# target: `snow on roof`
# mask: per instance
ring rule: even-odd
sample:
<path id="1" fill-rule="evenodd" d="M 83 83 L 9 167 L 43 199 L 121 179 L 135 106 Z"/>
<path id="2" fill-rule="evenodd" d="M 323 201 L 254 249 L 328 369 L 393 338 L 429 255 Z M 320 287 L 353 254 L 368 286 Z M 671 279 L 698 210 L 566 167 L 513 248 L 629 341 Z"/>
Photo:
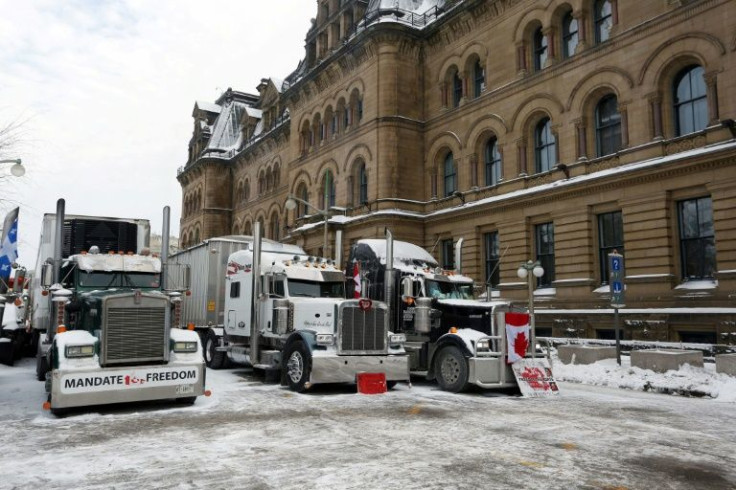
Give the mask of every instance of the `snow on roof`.
<path id="1" fill-rule="evenodd" d="M 234 100 L 229 102 L 224 106 L 222 111 L 215 121 L 211 139 L 209 141 L 204 153 L 211 151 L 217 151 L 224 152 L 230 150 L 237 150 L 240 146 L 242 137 L 241 124 L 242 117 L 248 106 L 244 103 Z"/>
<path id="2" fill-rule="evenodd" d="M 76 263 L 80 270 L 89 272 L 94 271 L 99 271 L 108 272 L 119 271 L 153 273 L 161 273 L 161 263 L 160 259 L 149 256 L 134 255 L 90 254 L 71 255 L 70 259 Z"/>
<path id="3" fill-rule="evenodd" d="M 222 110 L 221 106 L 217 105 L 218 104 L 202 101 L 195 101 L 195 108 L 208 112 L 219 114 Z"/>
<path id="4" fill-rule="evenodd" d="M 418 261 L 423 262 L 432 267 L 437 267 L 439 263 L 424 249 L 411 243 L 395 240 L 393 243 L 393 249 L 394 261 L 409 262 Z M 367 245 L 376 255 L 383 264 L 386 260 L 386 239 L 360 239 L 358 243 Z"/>
<path id="5" fill-rule="evenodd" d="M 261 109 L 257 109 L 250 106 L 246 106 L 245 109 L 246 114 L 250 117 L 257 118 L 259 119 L 262 118 L 262 111 Z"/>
<path id="6" fill-rule="evenodd" d="M 385 11 L 397 9 L 418 14 L 422 14 L 435 7 L 440 7 L 445 4 L 445 0 L 371 0 L 366 12 L 367 13 Z"/>

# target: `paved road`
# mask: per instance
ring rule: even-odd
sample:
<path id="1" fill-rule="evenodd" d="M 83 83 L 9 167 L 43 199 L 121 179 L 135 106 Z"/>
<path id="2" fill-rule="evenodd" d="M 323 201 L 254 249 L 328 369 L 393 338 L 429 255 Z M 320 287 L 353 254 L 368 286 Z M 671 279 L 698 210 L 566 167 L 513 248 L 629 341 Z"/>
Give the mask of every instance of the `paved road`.
<path id="1" fill-rule="evenodd" d="M 83 410 L 59 419 L 39 410 L 43 399 L 43 384 L 33 380 L 33 362 L 25 361 L 17 368 L 0 367 L 0 448 L 0 488 L 163 489 L 380 488 L 476 488 L 705 489 L 736 488 L 736 406 L 713 401 L 561 383 L 562 395 L 554 399 L 531 399 L 488 393 L 450 394 L 438 391 L 434 385 L 417 382 L 411 388 L 403 384 L 385 395 L 356 395 L 351 387 L 320 388 L 309 394 L 296 395 L 276 385 L 264 384 L 247 370 L 208 371 L 208 384 L 214 395 L 186 408 L 167 403 L 109 407 L 103 410 Z"/>

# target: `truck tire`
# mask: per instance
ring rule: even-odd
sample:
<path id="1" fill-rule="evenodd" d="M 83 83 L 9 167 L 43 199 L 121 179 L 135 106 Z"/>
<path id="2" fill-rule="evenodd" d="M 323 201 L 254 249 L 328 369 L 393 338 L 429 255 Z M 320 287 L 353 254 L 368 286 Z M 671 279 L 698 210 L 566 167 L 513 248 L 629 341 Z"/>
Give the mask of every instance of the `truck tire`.
<path id="1" fill-rule="evenodd" d="M 441 350 L 435 357 L 435 374 L 438 384 L 442 390 L 457 393 L 464 390 L 468 381 L 468 364 L 466 359 L 462 352 L 458 347 L 451 345 L 441 349 Z"/>
<path id="2" fill-rule="evenodd" d="M 297 340 L 289 345 L 285 351 L 283 368 L 284 372 L 284 376 L 289 387 L 293 391 L 301 393 L 307 390 L 307 383 L 310 379 L 311 367 L 311 357 L 306 346 L 302 340 Z"/>
<path id="3" fill-rule="evenodd" d="M 204 344 L 204 352 L 205 362 L 208 367 L 215 370 L 221 369 L 225 366 L 227 358 L 225 352 L 215 350 L 219 345 L 219 340 L 217 334 L 212 330 L 208 330 Z"/>
<path id="4" fill-rule="evenodd" d="M 4 339 L 10 341 L 0 342 L 0 364 L 8 365 L 9 366 L 13 366 L 15 358 L 14 351 L 14 341 L 11 339 Z"/>
<path id="5" fill-rule="evenodd" d="M 47 357 L 42 353 L 40 351 L 37 355 L 36 364 L 36 377 L 38 381 L 46 381 L 46 375 L 50 369 L 49 363 Z"/>

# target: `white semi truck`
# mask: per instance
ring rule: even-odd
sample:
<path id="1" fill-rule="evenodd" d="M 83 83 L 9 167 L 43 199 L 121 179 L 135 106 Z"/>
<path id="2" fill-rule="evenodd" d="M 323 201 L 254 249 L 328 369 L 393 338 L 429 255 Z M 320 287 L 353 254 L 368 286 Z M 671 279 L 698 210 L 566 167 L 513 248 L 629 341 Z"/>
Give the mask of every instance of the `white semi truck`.
<path id="1" fill-rule="evenodd" d="M 512 367 L 507 362 L 506 318 L 511 308 L 509 301 L 487 299 L 483 302 L 474 298 L 474 281 L 459 270 L 442 270 L 435 259 L 425 249 L 410 243 L 394 240 L 390 231 L 386 229 L 386 239 L 360 239 L 351 247 L 348 264 L 358 263 L 361 271 L 362 295 L 371 299 L 385 301 L 390 305 L 393 330 L 407 336 L 405 347 L 410 356 L 412 374 L 435 379 L 444 391 L 460 392 L 470 385 L 486 388 L 509 388 L 518 386 Z M 521 357 L 535 357 L 533 329 L 529 348 Z M 455 250 L 456 263 L 461 264 L 462 241 L 460 239 Z"/>
<path id="2" fill-rule="evenodd" d="M 37 359 L 37 378 L 46 382 L 48 397 L 45 407 L 58 414 L 72 407 L 151 400 L 172 399 L 189 404 L 205 392 L 205 370 L 201 346 L 197 333 L 172 326 L 181 292 L 167 288 L 162 268 L 168 246 L 168 206 L 164 211 L 163 258 L 155 257 L 147 251 L 150 229 L 148 221 L 88 216 L 64 216 L 64 200 L 58 200 L 57 215 L 45 215 L 37 271 L 33 278 L 31 327 L 40 332 Z"/>
<path id="3" fill-rule="evenodd" d="M 300 393 L 319 383 L 354 383 L 360 373 L 383 373 L 389 386 L 398 381 L 409 381 L 409 363 L 404 347 L 404 335 L 391 333 L 388 328 L 388 309 L 384 303 L 367 299 L 345 299 L 345 274 L 333 261 L 308 256 L 300 247 L 260 239 L 260 223 L 256 223 L 254 238 L 243 240 L 242 249 L 228 255 L 224 285 L 223 323 L 211 326 L 207 334 L 207 359 L 213 367 L 221 367 L 226 362 L 250 365 L 257 369 L 280 374 L 282 383 Z M 199 278 L 195 272 L 193 284 L 206 284 L 207 277 Z"/>

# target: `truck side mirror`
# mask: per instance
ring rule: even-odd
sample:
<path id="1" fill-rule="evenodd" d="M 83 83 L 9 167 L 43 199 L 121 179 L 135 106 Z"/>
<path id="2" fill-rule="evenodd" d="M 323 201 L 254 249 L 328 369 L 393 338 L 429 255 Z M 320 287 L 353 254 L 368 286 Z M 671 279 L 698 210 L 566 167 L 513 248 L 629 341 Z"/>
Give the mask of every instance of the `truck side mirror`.
<path id="1" fill-rule="evenodd" d="M 47 262 L 47 263 L 42 264 L 41 273 L 41 282 L 42 286 L 48 288 L 53 284 L 53 275 L 54 271 L 53 264 Z"/>

